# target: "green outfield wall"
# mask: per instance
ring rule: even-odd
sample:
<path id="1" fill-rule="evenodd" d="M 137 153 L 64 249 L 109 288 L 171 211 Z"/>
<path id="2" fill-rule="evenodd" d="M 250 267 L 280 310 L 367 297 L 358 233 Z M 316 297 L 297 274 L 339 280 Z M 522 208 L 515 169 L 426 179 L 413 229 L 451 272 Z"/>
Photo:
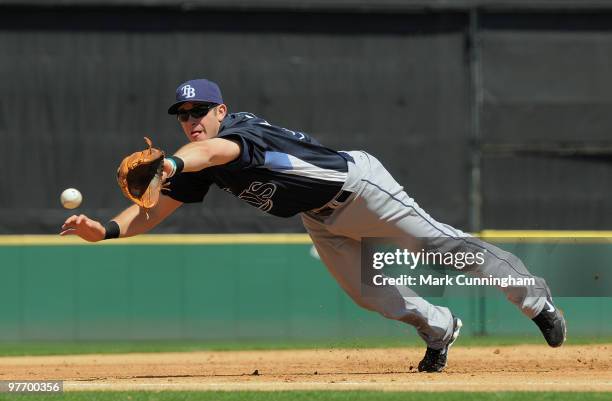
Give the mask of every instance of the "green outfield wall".
<path id="1" fill-rule="evenodd" d="M 0 341 L 67 340 L 181 340 L 185 339 L 226 340 L 277 339 L 282 340 L 415 336 L 412 328 L 359 308 L 344 294 L 319 260 L 313 256 L 309 239 L 305 235 L 237 236 L 164 236 L 160 235 L 89 245 L 76 240 L 50 237 L 6 236 L 0 242 Z M 512 334 L 537 334 L 537 328 L 508 302 L 494 292 L 480 296 L 435 298 L 434 302 L 450 306 L 466 322 L 467 333 Z M 596 336 L 612 334 L 612 323 L 609 318 L 612 302 L 610 297 L 561 297 L 556 303 L 565 311 L 572 334 Z M 556 249 L 566 247 L 577 260 L 582 260 L 581 250 L 588 251 L 588 244 L 555 244 Z M 531 255 L 546 253 L 551 248 L 534 242 L 530 249 Z M 600 244 L 611 257 L 612 251 L 609 244 Z"/>

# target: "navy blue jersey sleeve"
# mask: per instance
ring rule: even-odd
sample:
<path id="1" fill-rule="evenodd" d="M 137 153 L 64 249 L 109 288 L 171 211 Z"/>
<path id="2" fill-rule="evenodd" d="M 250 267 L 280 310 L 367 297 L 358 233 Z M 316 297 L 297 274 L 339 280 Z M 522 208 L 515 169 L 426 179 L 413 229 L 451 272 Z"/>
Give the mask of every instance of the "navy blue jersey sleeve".
<path id="1" fill-rule="evenodd" d="M 213 181 L 207 177 L 205 171 L 200 172 L 188 173 L 181 173 L 169 179 L 162 190 L 162 194 L 163 194 L 183 203 L 195 203 L 202 202 L 208 191 Z"/>
<path id="2" fill-rule="evenodd" d="M 240 145 L 241 151 L 240 156 L 231 162 L 224 165 L 226 168 L 233 169 L 242 169 L 262 166 L 265 160 L 266 145 L 259 134 L 251 127 L 244 127 L 242 128 L 225 130 L 219 137 L 225 139 L 234 141 Z"/>
<path id="3" fill-rule="evenodd" d="M 266 153 L 272 151 L 274 153 L 281 144 L 275 142 L 279 141 L 288 146 L 292 143 L 298 148 L 304 143 L 317 146 L 321 146 L 315 139 L 304 133 L 272 125 L 265 120 L 250 113 L 239 113 L 229 114 L 223 122 L 218 137 L 234 141 L 240 145 L 241 149 L 241 154 L 237 159 L 224 165 L 225 168 L 238 170 L 242 169 L 265 166 L 266 158 Z"/>

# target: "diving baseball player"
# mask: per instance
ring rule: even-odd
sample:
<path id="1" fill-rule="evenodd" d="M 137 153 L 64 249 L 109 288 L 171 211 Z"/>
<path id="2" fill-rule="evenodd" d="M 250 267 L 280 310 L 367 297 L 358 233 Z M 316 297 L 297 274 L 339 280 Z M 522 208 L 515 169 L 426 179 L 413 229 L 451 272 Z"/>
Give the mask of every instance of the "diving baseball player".
<path id="1" fill-rule="evenodd" d="M 549 290 L 543 278 L 533 277 L 517 257 L 432 218 L 409 196 L 375 157 L 364 151 L 338 151 L 327 148 L 305 133 L 278 127 L 250 113 L 229 113 L 218 86 L 205 78 L 183 82 L 176 90 L 176 100 L 168 110 L 168 114 L 175 115 L 189 143 L 178 150 L 173 156 L 164 158 L 159 167 L 166 184 L 154 206 L 145 208 L 135 205 L 130 206 L 105 225 L 84 215 L 69 217 L 63 225 L 61 235 L 76 235 L 91 242 L 146 233 L 184 204 L 202 202 L 213 184 L 265 212 L 282 218 L 299 214 L 323 262 L 345 292 L 361 307 L 377 312 L 388 318 L 413 325 L 428 346 L 425 355 L 418 365 L 419 372 L 440 372 L 446 367 L 449 348 L 458 336 L 462 323 L 448 308 L 431 304 L 406 286 L 392 285 L 374 288 L 366 298 L 361 291 L 361 239 L 365 237 L 391 237 L 409 240 L 416 238 L 425 239 L 435 248 L 457 253 L 467 250 L 486 250 L 483 264 L 471 266 L 467 270 L 475 276 L 496 277 L 518 276 L 534 278 L 536 286 L 509 286 L 501 289 L 509 300 L 539 327 L 548 344 L 553 347 L 561 346 L 566 338 L 566 327 L 564 317 L 553 304 Z M 148 191 L 131 191 L 136 194 Z"/>

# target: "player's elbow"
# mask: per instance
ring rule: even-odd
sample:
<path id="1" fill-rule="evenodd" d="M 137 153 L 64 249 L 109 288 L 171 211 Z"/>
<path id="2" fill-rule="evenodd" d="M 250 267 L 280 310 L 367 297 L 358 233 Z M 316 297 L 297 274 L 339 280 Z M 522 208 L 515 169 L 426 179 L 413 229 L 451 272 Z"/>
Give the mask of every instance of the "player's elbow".
<path id="1" fill-rule="evenodd" d="M 225 140 L 223 139 L 218 141 L 214 141 L 208 149 L 210 153 L 206 154 L 211 165 L 219 165 L 226 164 L 238 158 L 241 152 L 241 148 L 239 144 L 235 142 L 230 140 Z"/>

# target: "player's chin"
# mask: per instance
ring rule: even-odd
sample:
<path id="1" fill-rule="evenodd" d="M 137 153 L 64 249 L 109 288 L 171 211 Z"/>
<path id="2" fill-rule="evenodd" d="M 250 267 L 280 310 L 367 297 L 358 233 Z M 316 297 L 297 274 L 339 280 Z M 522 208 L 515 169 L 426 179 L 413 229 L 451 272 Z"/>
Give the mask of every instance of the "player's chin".
<path id="1" fill-rule="evenodd" d="M 202 141 L 207 139 L 207 137 L 204 133 L 200 132 L 201 133 L 198 133 L 190 135 L 190 141 L 195 142 Z"/>

